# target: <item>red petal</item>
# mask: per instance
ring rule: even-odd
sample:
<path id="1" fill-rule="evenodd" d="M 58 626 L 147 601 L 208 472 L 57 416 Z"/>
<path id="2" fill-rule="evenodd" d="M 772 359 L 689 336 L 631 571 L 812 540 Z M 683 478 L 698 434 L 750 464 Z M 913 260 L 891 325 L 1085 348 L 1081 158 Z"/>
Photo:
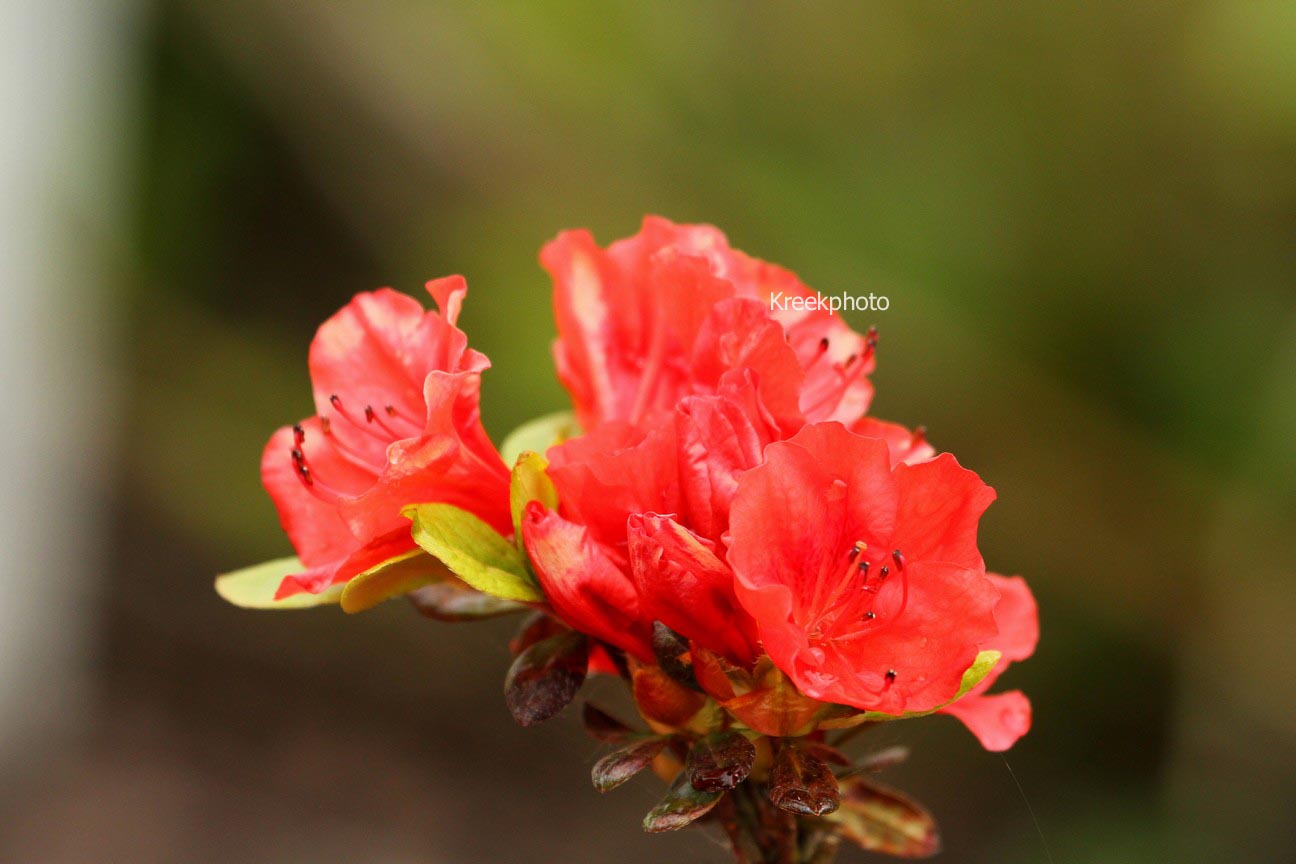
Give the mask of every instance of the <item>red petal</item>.
<path id="1" fill-rule="evenodd" d="M 699 332 L 692 362 L 694 378 L 715 389 L 726 372 L 742 368 L 751 369 L 756 375 L 762 402 L 789 433 L 805 423 L 798 405 L 805 375 L 795 353 L 788 343 L 783 330 L 772 318 L 768 306 L 754 300 L 737 298 L 716 304 Z"/>
<path id="2" fill-rule="evenodd" d="M 996 496 L 994 490 L 982 482 L 975 473 L 961 467 L 951 454 L 945 453 L 931 461 L 914 465 L 901 465 L 894 469 L 900 500 L 892 542 L 907 558 L 947 562 L 974 569 L 982 569 L 984 565 L 977 547 L 977 525 L 980 517 Z"/>
<path id="3" fill-rule="evenodd" d="M 587 230 L 566 231 L 543 247 L 539 259 L 554 281 L 553 307 L 559 336 L 553 348 L 559 378 L 571 396 L 580 423 L 587 429 L 593 428 L 600 420 L 628 415 L 633 398 L 633 389 L 616 362 L 620 352 L 617 343 L 618 329 L 609 292 L 616 277 L 613 267 Z"/>
<path id="4" fill-rule="evenodd" d="M 729 658 L 748 664 L 754 657 L 755 626 L 749 615 L 737 605 L 733 584 L 733 574 L 702 539 L 668 517 L 651 514 L 630 516 L 627 527 L 632 578 L 639 594 L 643 616 L 649 620 L 657 620 L 686 637 Z"/>
<path id="5" fill-rule="evenodd" d="M 997 752 L 1008 750 L 1021 737 L 1029 731 L 1032 719 L 1031 705 L 1027 697 L 1018 690 L 991 695 L 967 695 L 941 711 L 957 717 L 978 739 L 987 750 Z"/>
<path id="6" fill-rule="evenodd" d="M 297 445 L 292 427 L 283 427 L 272 436 L 263 453 L 261 465 L 262 482 L 276 506 L 281 523 L 299 557 L 307 567 L 315 567 L 337 561 L 347 555 L 357 543 L 336 505 L 307 488 L 297 474 L 291 453 Z M 309 418 L 300 424 L 306 435 L 302 447 L 313 475 L 318 476 L 319 481 L 345 494 L 359 494 L 372 485 L 377 476 L 376 469 L 356 464 L 335 448 L 323 434 L 318 418 Z"/>
<path id="7" fill-rule="evenodd" d="M 913 464 L 930 460 L 936 453 L 935 448 L 903 425 L 880 420 L 870 417 L 864 417 L 853 424 L 850 428 L 853 433 L 867 437 L 879 438 L 887 442 L 891 456 L 892 467 L 902 463 Z"/>
<path id="8" fill-rule="evenodd" d="M 533 501 L 527 507 L 522 527 L 526 549 L 548 601 L 560 618 L 574 628 L 622 648 L 647 662 L 653 658 L 648 628 L 640 612 L 638 596 L 630 580 L 601 545 L 592 539 L 585 528 L 570 522 Z"/>
<path id="9" fill-rule="evenodd" d="M 447 503 L 472 512 L 507 537 L 513 531 L 508 501 L 509 472 L 482 429 L 478 412 L 480 378 L 479 373 L 434 371 L 427 375 L 424 388 L 427 422 L 422 435 L 393 443 L 388 452 L 388 465 L 377 483 L 361 496 L 342 504 L 342 511 L 356 536 L 375 536 L 408 525 L 400 510 L 410 503 Z"/>
<path id="10" fill-rule="evenodd" d="M 548 474 L 555 483 L 564 515 L 589 528 L 598 541 L 615 546 L 624 543 L 626 519 L 631 513 L 654 512 L 677 512 L 680 499 L 675 443 L 671 426 L 659 426 L 647 434 L 622 423 L 611 423 L 597 427 L 590 433 L 550 449 Z"/>
<path id="11" fill-rule="evenodd" d="M 386 560 L 414 549 L 415 545 L 407 528 L 395 531 L 371 541 L 344 558 L 326 565 L 315 567 L 301 574 L 292 574 L 284 578 L 276 592 L 275 599 L 282 599 L 302 592 L 317 594 L 334 585 L 342 583 Z"/>
<path id="12" fill-rule="evenodd" d="M 986 574 L 1001 593 L 994 612 L 998 633 L 989 646 L 1002 653 L 1003 659 L 992 674 L 1002 671 L 1007 662 L 1024 660 L 1033 654 L 1039 638 L 1038 609 L 1033 595 L 1024 579 L 1019 576 L 1007 577 L 992 573 Z"/>
<path id="13" fill-rule="evenodd" d="M 726 379 L 726 389 L 733 385 L 735 398 L 714 396 L 689 398 L 682 401 L 675 414 L 675 444 L 681 501 L 678 505 L 684 522 L 699 534 L 716 542 L 728 528 L 730 506 L 741 474 L 760 463 L 764 449 L 777 433 L 760 414 L 760 404 L 749 372 L 742 370 L 737 379 Z"/>

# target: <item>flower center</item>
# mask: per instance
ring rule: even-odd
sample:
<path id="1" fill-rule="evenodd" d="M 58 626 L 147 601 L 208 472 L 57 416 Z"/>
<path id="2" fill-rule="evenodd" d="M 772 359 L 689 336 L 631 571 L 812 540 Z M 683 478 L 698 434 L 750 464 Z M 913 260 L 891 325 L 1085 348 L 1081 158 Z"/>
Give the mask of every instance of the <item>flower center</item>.
<path id="1" fill-rule="evenodd" d="M 868 545 L 862 541 L 856 541 L 845 551 L 846 565 L 831 592 L 816 608 L 820 610 L 818 617 L 810 629 L 811 638 L 850 639 L 878 632 L 890 626 L 906 609 L 908 597 L 908 581 L 903 553 L 898 549 L 891 551 L 889 563 L 878 566 L 868 556 Z M 901 593 L 899 605 L 884 616 L 879 613 L 877 599 L 887 582 L 899 578 Z"/>

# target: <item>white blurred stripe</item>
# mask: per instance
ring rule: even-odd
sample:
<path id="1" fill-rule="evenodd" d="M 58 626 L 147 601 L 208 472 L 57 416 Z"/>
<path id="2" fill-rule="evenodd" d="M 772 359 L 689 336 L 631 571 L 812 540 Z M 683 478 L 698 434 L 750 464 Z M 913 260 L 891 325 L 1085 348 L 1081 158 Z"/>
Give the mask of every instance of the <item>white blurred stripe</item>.
<path id="1" fill-rule="evenodd" d="M 74 727 L 82 712 L 94 594 L 103 569 L 101 493 L 112 413 L 110 361 L 115 317 L 107 301 L 126 216 L 121 191 L 127 101 L 134 84 L 135 3 L 82 0 L 8 0 L 0 4 L 0 303 L 0 754 L 22 745 L 27 733 Z"/>

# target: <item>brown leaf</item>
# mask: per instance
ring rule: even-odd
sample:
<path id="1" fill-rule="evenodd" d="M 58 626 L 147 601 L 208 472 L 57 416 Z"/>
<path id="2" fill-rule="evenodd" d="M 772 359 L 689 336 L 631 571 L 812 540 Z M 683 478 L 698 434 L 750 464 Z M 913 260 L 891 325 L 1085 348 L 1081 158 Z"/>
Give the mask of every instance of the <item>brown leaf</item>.
<path id="1" fill-rule="evenodd" d="M 567 626 L 546 613 L 536 611 L 526 616 L 521 623 L 517 632 L 509 642 L 509 651 L 516 656 L 538 642 L 568 630 Z"/>
<path id="2" fill-rule="evenodd" d="M 708 813 L 723 796 L 723 792 L 698 790 L 689 782 L 686 773 L 681 773 L 661 802 L 645 816 L 643 827 L 646 832 L 655 833 L 677 830 L 690 824 Z"/>
<path id="3" fill-rule="evenodd" d="M 820 816 L 832 812 L 839 807 L 839 796 L 837 780 L 824 762 L 806 751 L 785 742 L 779 749 L 770 778 L 769 796 L 772 803 L 784 810 L 801 815 Z"/>
<path id="4" fill-rule="evenodd" d="M 593 784 L 597 790 L 604 793 L 622 784 L 648 766 L 662 750 L 669 740 L 665 737 L 653 737 L 634 741 L 608 754 L 598 761 L 592 769 L 591 776 Z"/>
<path id="5" fill-rule="evenodd" d="M 928 857 L 939 851 L 941 842 L 933 817 L 920 805 L 898 792 L 856 777 L 843 782 L 842 807 L 829 818 L 839 825 L 842 836 L 864 849 L 900 857 Z"/>
<path id="6" fill-rule="evenodd" d="M 685 770 L 692 785 L 700 791 L 720 791 L 732 789 L 748 777 L 756 756 L 755 747 L 744 735 L 732 730 L 711 733 L 699 739 L 689 751 L 685 765 Z"/>
<path id="7" fill-rule="evenodd" d="M 659 621 L 654 621 L 651 640 L 651 644 L 659 666 L 674 680 L 694 690 L 701 690 L 694 673 L 688 640 Z"/>
<path id="8" fill-rule="evenodd" d="M 844 767 L 852 765 L 852 759 L 840 750 L 825 743 L 817 741 L 804 741 L 799 744 L 806 752 L 827 763 Z"/>
<path id="9" fill-rule="evenodd" d="M 513 601 L 484 594 L 457 580 L 448 580 L 416 589 L 407 595 L 411 603 L 420 614 L 439 621 L 456 622 L 486 619 L 525 611 L 527 607 Z"/>
<path id="10" fill-rule="evenodd" d="M 582 720 L 586 733 L 596 740 L 611 744 L 622 744 L 630 737 L 636 733 L 627 725 L 601 709 L 587 702 L 583 707 L 582 714 Z"/>
<path id="11" fill-rule="evenodd" d="M 531 726 L 555 716 L 572 701 L 585 679 L 588 663 L 588 641 L 584 634 L 569 630 L 533 644 L 518 656 L 510 668 L 505 681 L 505 699 L 509 710 L 520 725 Z"/>
<path id="12" fill-rule="evenodd" d="M 863 772 L 878 773 L 902 763 L 909 758 L 909 749 L 904 746 L 893 746 L 869 754 L 859 761 L 859 767 Z"/>

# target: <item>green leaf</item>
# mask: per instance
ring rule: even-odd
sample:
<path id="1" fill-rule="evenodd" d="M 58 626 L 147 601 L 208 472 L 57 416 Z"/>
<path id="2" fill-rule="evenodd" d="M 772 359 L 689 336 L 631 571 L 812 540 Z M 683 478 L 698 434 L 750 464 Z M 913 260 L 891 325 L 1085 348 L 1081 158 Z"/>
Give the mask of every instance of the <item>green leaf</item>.
<path id="1" fill-rule="evenodd" d="M 532 451 L 543 455 L 549 447 L 582 433 L 571 411 L 565 411 L 548 414 L 526 422 L 507 435 L 499 451 L 506 464 L 511 465 L 515 463 L 519 455 L 525 451 Z"/>
<path id="2" fill-rule="evenodd" d="M 933 817 L 920 805 L 898 792 L 859 778 L 852 778 L 842 783 L 842 807 L 827 818 L 839 825 L 842 836 L 864 849 L 900 857 L 929 857 L 940 850 L 940 839 Z"/>
<path id="3" fill-rule="evenodd" d="M 529 607 L 512 601 L 484 594 L 453 577 L 443 581 L 412 590 L 407 596 L 418 612 L 426 617 L 445 622 L 459 622 L 489 619 L 527 611 Z"/>
<path id="4" fill-rule="evenodd" d="M 605 793 L 621 785 L 648 766 L 664 748 L 668 740 L 664 737 L 653 737 L 634 741 L 611 752 L 599 760 L 592 769 L 591 778 L 594 786 L 600 793 Z"/>
<path id="5" fill-rule="evenodd" d="M 786 811 L 802 815 L 819 816 L 835 811 L 839 805 L 839 793 L 837 779 L 822 760 L 808 752 L 785 741 L 779 749 L 769 780 L 769 798 L 774 805 Z"/>
<path id="6" fill-rule="evenodd" d="M 281 600 L 274 600 L 275 594 L 284 577 L 290 574 L 299 573 L 306 569 L 296 557 L 286 557 L 218 576 L 215 581 L 215 589 L 219 596 L 235 606 L 253 609 L 300 609 L 338 603 L 342 593 L 342 585 L 334 586 L 319 594 L 300 593 Z"/>
<path id="7" fill-rule="evenodd" d="M 644 817 L 643 825 L 645 832 L 654 833 L 677 830 L 690 824 L 708 813 L 725 793 L 718 791 L 704 792 L 693 787 L 685 773 L 681 772 L 661 802 Z"/>
<path id="8" fill-rule="evenodd" d="M 441 561 L 460 579 L 485 594 L 521 602 L 539 602 L 545 598 L 526 568 L 521 554 L 514 545 L 473 514 L 448 504 L 434 503 L 407 506 L 402 513 L 413 521 L 412 536 L 420 547 Z"/>
<path id="9" fill-rule="evenodd" d="M 355 613 L 369 609 L 390 598 L 408 593 L 413 590 L 442 580 L 450 576 L 444 564 L 421 549 L 415 549 L 387 560 L 355 576 L 345 584 L 341 597 L 341 607 L 344 612 Z"/>
<path id="10" fill-rule="evenodd" d="M 533 644 L 518 656 L 510 668 L 504 686 L 506 704 L 517 722 L 524 727 L 538 724 L 558 714 L 570 703 L 584 682 L 588 666 L 588 638 L 582 633 L 569 630 Z"/>
<path id="11" fill-rule="evenodd" d="M 703 791 L 723 791 L 732 789 L 747 778 L 755 761 L 756 753 L 754 746 L 746 737 L 733 729 L 711 733 L 699 739 L 690 750 L 686 759 L 685 771 L 694 788 Z"/>
<path id="12" fill-rule="evenodd" d="M 558 495 L 555 487 L 545 470 L 548 464 L 544 457 L 538 453 L 528 450 L 519 455 L 512 470 L 509 493 L 511 512 L 515 535 L 515 543 L 519 551 L 523 549 L 521 522 L 527 504 L 534 500 L 540 502 L 548 510 L 555 510 L 558 505 Z"/>

